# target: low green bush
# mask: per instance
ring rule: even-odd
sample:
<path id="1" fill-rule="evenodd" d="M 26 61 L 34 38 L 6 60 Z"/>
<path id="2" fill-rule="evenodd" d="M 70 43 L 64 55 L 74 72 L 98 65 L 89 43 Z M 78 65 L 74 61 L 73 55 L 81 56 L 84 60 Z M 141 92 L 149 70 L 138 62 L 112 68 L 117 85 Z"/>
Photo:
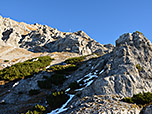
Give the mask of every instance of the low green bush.
<path id="1" fill-rule="evenodd" d="M 78 67 L 75 65 L 70 65 L 66 66 L 62 65 L 56 65 L 52 66 L 48 69 L 51 70 L 57 73 L 67 74 L 68 76 L 69 72 L 71 72 L 77 70 Z"/>
<path id="2" fill-rule="evenodd" d="M 53 70 L 54 72 L 54 73 L 51 77 L 47 78 L 45 79 L 47 80 L 42 81 L 38 81 L 38 86 L 43 89 L 51 89 L 52 88 L 52 84 L 57 85 L 62 85 L 67 78 L 64 76 L 67 75 L 72 74 L 70 73 L 76 70 L 77 70 L 78 67 L 75 65 L 70 65 L 66 66 L 62 65 L 53 65 L 55 66 L 51 66 L 49 69 L 49 70 Z"/>
<path id="3" fill-rule="evenodd" d="M 133 99 L 129 97 L 126 97 L 121 100 L 128 103 L 135 103 L 131 100 Z"/>
<path id="4" fill-rule="evenodd" d="M 39 87 L 42 89 L 51 89 L 52 88 L 52 84 L 57 85 L 62 85 L 66 79 L 67 78 L 63 75 L 65 74 L 60 74 L 56 73 L 49 78 L 43 81 L 39 81 L 37 82 Z"/>
<path id="5" fill-rule="evenodd" d="M 63 75 L 65 74 L 61 74 L 55 73 L 55 74 L 51 76 L 48 80 L 50 80 L 50 82 L 56 85 L 62 85 L 66 79 L 67 78 Z"/>
<path id="6" fill-rule="evenodd" d="M 9 62 L 9 60 L 4 60 L 4 62 Z"/>
<path id="7" fill-rule="evenodd" d="M 46 79 L 48 80 L 41 81 L 37 81 L 38 85 L 41 89 L 51 89 L 52 88 L 52 84 L 51 84 L 50 80 Z"/>
<path id="8" fill-rule="evenodd" d="M 47 101 L 49 105 L 49 106 L 52 110 L 60 107 L 69 99 L 69 96 L 67 94 L 66 95 L 64 91 L 58 91 L 60 92 L 55 92 L 51 94 L 53 95 L 47 96 Z"/>
<path id="9" fill-rule="evenodd" d="M 68 64 L 74 64 L 79 63 L 83 61 L 85 57 L 83 56 L 79 56 L 81 57 L 73 57 L 66 60 L 64 62 Z"/>
<path id="10" fill-rule="evenodd" d="M 123 98 L 122 101 L 130 103 L 136 103 L 138 105 L 143 105 L 148 104 L 152 102 L 152 93 L 148 92 L 146 93 L 142 93 L 144 94 L 140 93 L 135 95 L 132 96 L 134 97 L 128 98 L 130 97 Z"/>
<path id="11" fill-rule="evenodd" d="M 64 68 L 65 69 L 54 71 L 57 73 L 68 75 L 72 73 L 70 72 L 72 72 L 78 69 L 79 68 L 75 65 L 69 65 Z"/>
<path id="12" fill-rule="evenodd" d="M 77 97 L 81 97 L 82 93 L 77 93 L 76 95 Z"/>
<path id="13" fill-rule="evenodd" d="M 35 95 L 36 95 L 40 93 L 40 90 L 36 89 L 32 89 L 29 91 L 29 95 L 32 95 L 30 96 Z"/>
<path id="14" fill-rule="evenodd" d="M 39 112 L 45 112 L 46 110 L 46 108 L 42 105 L 37 104 L 35 107 L 35 109 Z"/>
<path id="15" fill-rule="evenodd" d="M 44 106 L 37 104 L 32 110 L 28 110 L 25 114 L 46 114 L 46 108 Z M 23 114 L 25 113 L 20 113 Z"/>
<path id="16" fill-rule="evenodd" d="M 19 91 L 18 94 L 23 94 L 23 92 L 21 91 Z"/>
<path id="17" fill-rule="evenodd" d="M 16 79 L 20 79 L 28 76 L 32 76 L 33 74 L 37 73 L 42 70 L 49 65 L 50 65 L 50 63 L 53 59 L 49 56 L 42 56 L 44 57 L 40 57 L 28 60 L 22 63 L 18 63 L 13 65 L 10 67 L 5 68 L 1 70 L 0 71 L 0 79 L 3 80 L 7 80 L 11 81 Z M 36 59 L 38 60 L 35 60 Z"/>
<path id="18" fill-rule="evenodd" d="M 69 88 L 74 89 L 72 90 L 80 88 L 80 86 L 77 82 L 77 81 L 70 83 Z"/>
<path id="19" fill-rule="evenodd" d="M 139 72 L 142 71 L 142 66 L 141 68 L 140 64 L 136 64 L 136 68 L 137 68 Z"/>
<path id="20" fill-rule="evenodd" d="M 51 70 L 56 71 L 65 69 L 65 66 L 63 65 L 55 65 L 51 66 L 48 70 Z"/>

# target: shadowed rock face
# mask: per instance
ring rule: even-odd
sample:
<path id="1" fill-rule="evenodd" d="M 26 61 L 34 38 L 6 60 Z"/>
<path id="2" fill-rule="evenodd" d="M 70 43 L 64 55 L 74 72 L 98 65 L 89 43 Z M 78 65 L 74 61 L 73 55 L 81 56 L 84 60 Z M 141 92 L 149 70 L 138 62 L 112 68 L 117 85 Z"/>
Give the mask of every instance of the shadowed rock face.
<path id="1" fill-rule="evenodd" d="M 152 105 L 147 106 L 145 109 L 143 109 L 141 114 L 152 114 Z"/>
<path id="2" fill-rule="evenodd" d="M 61 32 L 57 30 L 45 25 L 35 24 L 29 25 L 31 24 L 22 23 L 24 22 L 19 23 L 10 19 L 0 17 L 0 41 L 2 42 L 1 45 L 6 45 L 28 49 L 29 51 L 38 52 L 52 52 L 56 51 L 61 52 L 70 52 L 77 53 L 81 55 L 87 55 L 92 53 L 96 53 L 103 54 L 111 51 L 114 47 L 113 45 L 103 45 L 90 38 L 87 34 L 82 31 L 80 31 L 72 33 L 68 32 L 70 33 Z"/>

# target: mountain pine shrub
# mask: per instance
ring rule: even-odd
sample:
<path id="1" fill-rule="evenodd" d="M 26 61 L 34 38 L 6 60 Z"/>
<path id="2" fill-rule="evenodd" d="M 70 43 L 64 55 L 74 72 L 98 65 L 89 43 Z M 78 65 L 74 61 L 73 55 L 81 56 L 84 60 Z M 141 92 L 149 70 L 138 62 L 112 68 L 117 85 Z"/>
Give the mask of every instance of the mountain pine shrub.
<path id="1" fill-rule="evenodd" d="M 51 84 L 50 80 L 45 80 L 43 81 L 37 81 L 38 85 L 41 89 L 51 89 L 52 88 L 52 84 Z"/>
<path id="2" fill-rule="evenodd" d="M 82 62 L 84 60 L 85 56 L 81 56 L 79 57 L 73 57 L 66 60 L 64 62 L 68 64 L 74 64 Z"/>
<path id="3" fill-rule="evenodd" d="M 57 73 L 67 74 L 67 75 L 71 72 L 77 70 L 78 67 L 75 65 L 70 65 L 66 66 L 62 65 L 53 65 L 55 66 L 51 66 L 48 70 L 51 70 Z"/>
<path id="4" fill-rule="evenodd" d="M 60 92 L 55 92 L 53 93 L 49 96 L 47 96 L 47 101 L 49 105 L 49 107 L 53 110 L 60 107 L 65 103 L 66 103 L 66 102 L 69 98 L 70 97 L 66 94 L 65 93 L 64 91 L 58 91 Z"/>
<path id="5" fill-rule="evenodd" d="M 136 64 L 136 68 L 137 68 L 139 72 L 142 71 L 142 66 L 141 68 L 140 64 Z"/>
<path id="6" fill-rule="evenodd" d="M 27 111 L 25 114 L 46 114 L 46 107 L 45 107 L 42 105 L 37 104 L 33 109 Z M 20 113 L 23 114 L 25 113 Z"/>
<path id="7" fill-rule="evenodd" d="M 4 60 L 4 62 L 9 62 L 9 60 Z"/>
<path id="8" fill-rule="evenodd" d="M 52 88 L 52 84 L 57 85 L 62 85 L 66 79 L 67 78 L 63 75 L 65 74 L 56 73 L 54 74 L 50 77 L 47 79 L 43 81 L 39 81 L 37 82 L 39 87 L 42 89 L 51 89 Z"/>
<path id="9" fill-rule="evenodd" d="M 73 89 L 72 90 L 80 88 L 79 82 L 78 84 L 76 80 L 75 82 L 70 83 L 69 88 Z"/>
<path id="10" fill-rule="evenodd" d="M 6 68 L 5 68 L 1 70 L 0 71 L 0 79 L 3 80 L 7 80 L 11 81 L 16 79 L 20 79 L 28 76 L 32 76 L 33 74 L 37 73 L 42 70 L 49 65 L 50 65 L 51 61 L 53 60 L 55 59 L 53 59 L 49 56 L 42 56 L 44 57 L 40 57 L 28 60 L 22 63 L 18 63 Z M 35 59 L 37 59 L 37 61 L 32 61 Z"/>
<path id="11" fill-rule="evenodd" d="M 40 93 L 40 90 L 36 89 L 32 89 L 29 91 L 29 95 L 32 95 L 30 96 L 35 95 L 36 95 Z"/>
<path id="12" fill-rule="evenodd" d="M 138 105 L 143 105 L 148 104 L 152 102 L 152 93 L 148 92 L 144 93 L 146 92 L 142 93 L 141 93 L 134 95 L 132 95 L 134 96 L 130 98 L 130 97 L 123 98 L 122 101 L 130 103 L 136 103 Z"/>
<path id="13" fill-rule="evenodd" d="M 51 70 L 55 72 L 54 73 L 51 77 L 46 77 L 46 80 L 42 81 L 38 81 L 38 86 L 42 89 L 51 89 L 52 88 L 52 84 L 56 85 L 59 86 L 57 85 L 62 85 L 67 78 L 64 76 L 71 74 L 71 72 L 72 72 L 78 69 L 78 67 L 76 65 L 72 64 L 67 66 L 63 65 L 56 65 L 52 66 L 47 70 Z"/>

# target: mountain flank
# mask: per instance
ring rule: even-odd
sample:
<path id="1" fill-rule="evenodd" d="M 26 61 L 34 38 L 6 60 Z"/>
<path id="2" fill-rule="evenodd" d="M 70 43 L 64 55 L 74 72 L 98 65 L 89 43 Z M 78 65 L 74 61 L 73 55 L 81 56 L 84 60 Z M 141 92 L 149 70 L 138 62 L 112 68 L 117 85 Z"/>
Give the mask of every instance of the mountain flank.
<path id="1" fill-rule="evenodd" d="M 62 32 L 52 28 L 46 25 L 42 25 L 35 23 L 37 24 L 32 24 L 32 25 L 21 22 L 21 23 L 14 21 L 8 18 L 4 18 L 0 17 L 0 34 L 1 40 L 0 38 L 1 45 L 8 45 L 14 47 L 23 48 L 33 52 L 56 52 L 54 51 L 61 52 L 69 52 L 78 53 L 81 55 L 87 55 L 93 53 L 99 53 L 103 54 L 110 51 L 113 49 L 113 45 L 109 44 L 110 45 L 103 45 L 90 38 L 87 34 L 82 31 L 75 32 L 73 33 L 67 32 Z"/>
<path id="2" fill-rule="evenodd" d="M 32 114 L 34 113 L 45 114 L 99 114 L 151 114 L 152 112 L 152 61 L 152 44 L 142 33 L 138 31 L 131 33 L 126 33 L 120 36 L 116 41 L 116 47 L 111 44 L 103 45 L 90 38 L 84 31 L 70 32 L 61 32 L 46 25 L 34 24 L 28 24 L 21 22 L 17 22 L 8 18 L 0 17 L 0 64 L 1 68 L 0 73 L 0 114 Z"/>

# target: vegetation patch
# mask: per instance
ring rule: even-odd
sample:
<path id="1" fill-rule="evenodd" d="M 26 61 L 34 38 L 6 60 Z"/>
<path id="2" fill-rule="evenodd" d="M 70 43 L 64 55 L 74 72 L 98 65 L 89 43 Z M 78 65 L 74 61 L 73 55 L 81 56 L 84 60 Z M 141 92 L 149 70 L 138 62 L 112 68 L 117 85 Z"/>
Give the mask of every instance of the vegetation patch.
<path id="1" fill-rule="evenodd" d="M 136 68 L 137 68 L 139 72 L 142 71 L 142 66 L 141 68 L 140 64 L 136 64 Z"/>
<path id="2" fill-rule="evenodd" d="M 35 95 L 36 95 L 40 93 L 40 90 L 36 89 L 32 89 L 29 91 L 29 95 L 32 95 L 30 96 Z"/>
<path id="3" fill-rule="evenodd" d="M 48 70 L 50 70 L 55 71 L 53 72 L 60 74 L 58 73 L 62 74 L 66 74 L 66 75 L 70 74 L 70 72 L 77 70 L 78 67 L 75 65 L 70 65 L 66 66 L 62 65 L 53 65 L 55 66 L 51 66 Z"/>
<path id="4" fill-rule="evenodd" d="M 47 80 L 50 80 L 50 82 L 56 85 L 62 85 L 63 83 L 66 79 L 67 78 L 63 75 L 65 74 L 61 74 L 57 73 L 53 75 Z"/>
<path id="5" fill-rule="evenodd" d="M 53 75 L 49 78 L 43 81 L 38 81 L 38 86 L 42 89 L 51 89 L 52 88 L 52 84 L 57 85 L 62 85 L 66 79 L 66 76 L 65 78 L 64 74 L 55 73 L 54 75 Z"/>
<path id="6" fill-rule="evenodd" d="M 9 60 L 4 60 L 4 62 L 9 62 Z"/>
<path id="7" fill-rule="evenodd" d="M 38 104 L 31 110 L 29 110 L 25 113 L 20 113 L 23 114 L 45 114 L 46 112 L 46 108 L 43 106 Z"/>
<path id="8" fill-rule="evenodd" d="M 81 56 L 79 57 L 73 57 L 66 60 L 64 62 L 68 64 L 74 64 L 82 62 L 84 60 L 85 56 Z"/>
<path id="9" fill-rule="evenodd" d="M 45 80 L 43 81 L 37 81 L 38 85 L 41 89 L 51 89 L 52 88 L 52 84 L 51 84 L 50 80 Z"/>
<path id="10" fill-rule="evenodd" d="M 55 92 L 51 94 L 53 95 L 47 96 L 47 101 L 51 109 L 52 110 L 53 110 L 60 107 L 65 103 L 66 103 L 66 102 L 69 98 L 70 97 L 66 94 L 65 93 L 64 91 L 58 91 L 60 92 Z"/>
<path id="11" fill-rule="evenodd" d="M 72 82 L 69 86 L 69 88 L 73 89 L 71 90 L 78 89 L 80 88 L 79 82 L 78 84 L 76 80 L 75 82 Z"/>
<path id="12" fill-rule="evenodd" d="M 55 60 L 53 59 L 49 56 L 42 56 L 44 57 L 40 57 L 28 60 L 22 63 L 18 63 L 14 65 L 13 65 L 10 67 L 5 68 L 2 70 L 0 70 L 0 79 L 3 80 L 7 80 L 11 81 L 16 79 L 20 79 L 28 76 L 32 76 L 34 73 L 38 73 L 40 71 L 44 69 L 49 65 L 50 65 L 50 64 L 52 60 Z"/>
<path id="13" fill-rule="evenodd" d="M 38 81 L 38 86 L 43 89 L 50 89 L 52 88 L 52 84 L 56 85 L 59 86 L 57 85 L 62 85 L 67 78 L 65 76 L 70 74 L 74 71 L 78 69 L 78 67 L 76 65 L 72 64 L 68 65 L 56 65 L 52 66 L 46 70 L 50 70 L 54 72 L 54 73 L 51 77 L 47 77 L 46 80 L 42 81 Z"/>
<path id="14" fill-rule="evenodd" d="M 122 98 L 124 99 L 120 100 L 128 103 L 136 103 L 138 105 L 143 105 L 148 104 L 152 102 L 152 93 L 148 92 L 146 93 L 141 93 L 134 95 L 132 96 L 134 97 L 129 98 L 131 97 Z"/>
<path id="15" fill-rule="evenodd" d="M 49 68 L 47 69 L 49 70 L 56 71 L 65 69 L 65 66 L 63 65 L 54 65 Z"/>

